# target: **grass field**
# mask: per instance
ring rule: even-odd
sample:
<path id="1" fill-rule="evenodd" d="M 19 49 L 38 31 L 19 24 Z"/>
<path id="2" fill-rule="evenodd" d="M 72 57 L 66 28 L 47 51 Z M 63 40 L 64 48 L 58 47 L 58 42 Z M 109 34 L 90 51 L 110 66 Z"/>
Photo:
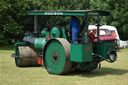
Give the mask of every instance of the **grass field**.
<path id="1" fill-rule="evenodd" d="M 105 61 L 101 63 L 102 65 L 101 69 L 97 69 L 90 73 L 87 73 L 73 72 L 67 75 L 52 75 L 48 74 L 44 67 L 29 67 L 19 68 L 15 66 L 14 59 L 11 57 L 10 56 L 14 51 L 11 49 L 6 49 L 4 50 L 0 49 L 0 85 L 128 85 L 128 49 L 121 49 L 119 53 L 118 51 L 118 59 L 117 61 L 113 63 L 109 63 Z"/>

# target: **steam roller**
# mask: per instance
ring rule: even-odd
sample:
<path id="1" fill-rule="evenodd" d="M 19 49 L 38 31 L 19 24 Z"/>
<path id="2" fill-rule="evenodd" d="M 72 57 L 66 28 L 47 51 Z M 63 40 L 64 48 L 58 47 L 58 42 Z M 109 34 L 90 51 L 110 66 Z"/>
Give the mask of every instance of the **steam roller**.
<path id="1" fill-rule="evenodd" d="M 111 12 L 100 10 L 52 10 L 35 10 L 27 12 L 29 16 L 30 15 L 34 17 L 34 32 L 26 32 L 23 38 L 22 42 L 19 42 L 15 43 L 14 47 L 15 49 L 15 53 L 11 56 L 14 57 L 16 66 L 19 67 L 38 66 L 44 66 L 49 74 L 53 74 L 60 75 L 69 73 L 71 71 L 77 70 L 86 72 L 90 72 L 94 70 L 98 67 L 98 63 L 100 67 L 100 62 L 105 61 L 112 63 L 116 61 L 117 60 L 117 56 L 115 46 L 115 38 L 112 38 L 112 36 L 107 36 L 106 40 L 101 40 L 100 32 L 99 30 L 100 24 L 100 20 L 101 16 L 109 16 Z M 38 22 L 39 17 L 41 20 L 40 16 L 47 16 L 51 17 L 56 16 L 82 16 L 83 21 L 87 21 L 82 23 L 86 29 L 84 33 L 81 32 L 76 34 L 80 37 L 76 39 L 77 43 L 73 43 L 72 40 L 72 33 L 70 34 L 71 36 L 66 35 L 69 34 L 67 26 L 60 26 L 56 24 L 52 25 L 47 25 L 40 28 L 39 27 L 43 25 L 38 25 L 39 20 Z M 96 20 L 97 32 L 96 36 L 97 36 L 93 42 L 89 42 L 90 37 L 89 36 L 88 21 L 89 17 L 87 16 L 97 16 Z M 42 20 L 40 21 L 45 21 L 43 20 Z"/>

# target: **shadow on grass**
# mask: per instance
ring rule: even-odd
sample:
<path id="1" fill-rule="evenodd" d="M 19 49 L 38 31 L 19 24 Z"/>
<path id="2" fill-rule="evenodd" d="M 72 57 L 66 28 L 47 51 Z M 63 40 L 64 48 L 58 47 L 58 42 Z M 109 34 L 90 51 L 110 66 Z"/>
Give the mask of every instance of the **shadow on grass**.
<path id="1" fill-rule="evenodd" d="M 45 68 L 43 64 L 42 65 L 30 66 L 32 65 L 28 66 L 15 66 L 18 68 L 27 68 L 25 69 L 30 68 L 37 68 L 44 67 Z"/>
<path id="2" fill-rule="evenodd" d="M 95 77 L 109 75 L 122 75 L 128 73 L 128 70 L 124 69 L 111 68 L 107 67 L 102 67 L 101 69 L 97 69 L 91 72 L 87 73 L 87 72 L 73 71 L 66 75 L 67 76 L 77 76 L 86 77 L 90 78 Z"/>

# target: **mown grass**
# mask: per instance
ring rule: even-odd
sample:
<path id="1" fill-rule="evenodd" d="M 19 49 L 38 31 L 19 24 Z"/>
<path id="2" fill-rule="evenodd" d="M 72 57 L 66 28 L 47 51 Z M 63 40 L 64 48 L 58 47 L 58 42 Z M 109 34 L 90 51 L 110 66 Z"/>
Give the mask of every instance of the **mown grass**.
<path id="1" fill-rule="evenodd" d="M 1 50 L 0 48 L 0 85 L 128 85 L 128 49 L 121 49 L 119 53 L 118 51 L 118 59 L 117 61 L 113 63 L 109 63 L 105 61 L 101 63 L 103 64 L 102 65 L 101 69 L 97 69 L 90 73 L 78 72 L 72 72 L 67 75 L 54 75 L 48 74 L 48 73 L 43 66 L 41 67 L 29 67 L 19 68 L 15 66 L 14 59 L 11 57 L 10 56 L 14 51 L 11 49 L 6 49 L 2 48 Z"/>

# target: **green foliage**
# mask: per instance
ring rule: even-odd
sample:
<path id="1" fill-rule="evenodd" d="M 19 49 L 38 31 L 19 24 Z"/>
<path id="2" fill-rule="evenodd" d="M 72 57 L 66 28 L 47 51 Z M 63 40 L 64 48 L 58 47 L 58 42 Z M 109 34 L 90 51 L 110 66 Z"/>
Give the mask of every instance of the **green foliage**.
<path id="1" fill-rule="evenodd" d="M 33 17 L 29 16 L 27 16 L 27 11 L 32 10 L 36 8 L 40 10 L 83 10 L 94 9 L 107 10 L 111 11 L 111 14 L 113 14 L 109 17 L 105 17 L 102 19 L 102 23 L 105 24 L 112 25 L 116 27 L 118 29 L 121 39 L 128 39 L 127 35 L 128 33 L 128 24 L 127 26 L 128 20 L 128 0 L 0 0 L 0 33 L 1 31 L 0 38 L 0 44 L 8 44 L 14 42 L 18 40 L 22 40 L 22 38 L 24 34 L 24 32 L 29 31 L 27 30 L 32 31 L 33 29 Z M 46 21 L 49 20 L 45 17 L 41 17 L 39 21 L 40 26 L 38 27 L 44 26 L 48 23 L 47 22 L 55 24 L 64 25 L 68 24 L 69 17 L 47 17 L 51 19 L 50 21 Z M 92 21 L 91 21 L 90 22 L 94 24 L 96 23 Z M 43 22 L 41 21 L 43 18 Z M 123 36 L 121 36 L 121 35 L 125 35 Z"/>
<path id="2" fill-rule="evenodd" d="M 1 44 L 9 44 L 13 42 L 14 43 L 15 41 L 22 40 L 22 38 L 24 34 L 24 32 L 29 31 L 27 30 L 32 31 L 33 29 L 33 17 L 27 16 L 27 11 L 32 10 L 36 8 L 40 10 L 73 10 L 89 8 L 88 4 L 89 2 L 89 0 L 57 0 L 1 0 L 0 3 L 0 32 L 2 32 L 2 34 L 0 34 L 0 41 Z M 40 17 L 39 22 L 40 26 L 39 26 L 41 29 L 41 26 L 46 26 L 47 22 L 54 24 L 56 24 L 63 25 L 68 24 L 68 19 L 70 18 L 64 17 L 47 17 L 50 18 L 50 22 L 46 17 Z M 84 2 L 84 6 L 83 4 Z M 43 23 L 42 21 L 43 19 Z M 61 22 L 62 21 L 64 22 Z"/>
<path id="3" fill-rule="evenodd" d="M 117 29 L 119 33 L 121 39 L 126 40 L 128 40 L 128 24 L 127 26 L 128 20 L 128 0 L 91 0 L 90 3 L 91 4 L 90 8 L 93 9 L 110 10 L 109 11 L 111 12 L 111 16 L 110 17 L 106 17 L 102 19 L 104 20 L 102 22 L 106 23 L 106 24 L 115 26 Z"/>
<path id="4" fill-rule="evenodd" d="M 27 6 L 23 3 L 25 3 L 25 0 L 20 1 L 16 0 L 8 0 L 4 1 L 6 0 L 1 0 L 0 3 L 0 24 L 1 22 L 0 27 L 0 32 L 2 32 L 2 34 L 0 34 L 0 35 L 4 37 L 0 37 L 1 46 L 3 44 L 11 44 L 13 40 L 14 41 L 20 39 L 21 35 L 23 34 L 24 24 L 24 18 L 26 15 L 26 10 Z"/>

